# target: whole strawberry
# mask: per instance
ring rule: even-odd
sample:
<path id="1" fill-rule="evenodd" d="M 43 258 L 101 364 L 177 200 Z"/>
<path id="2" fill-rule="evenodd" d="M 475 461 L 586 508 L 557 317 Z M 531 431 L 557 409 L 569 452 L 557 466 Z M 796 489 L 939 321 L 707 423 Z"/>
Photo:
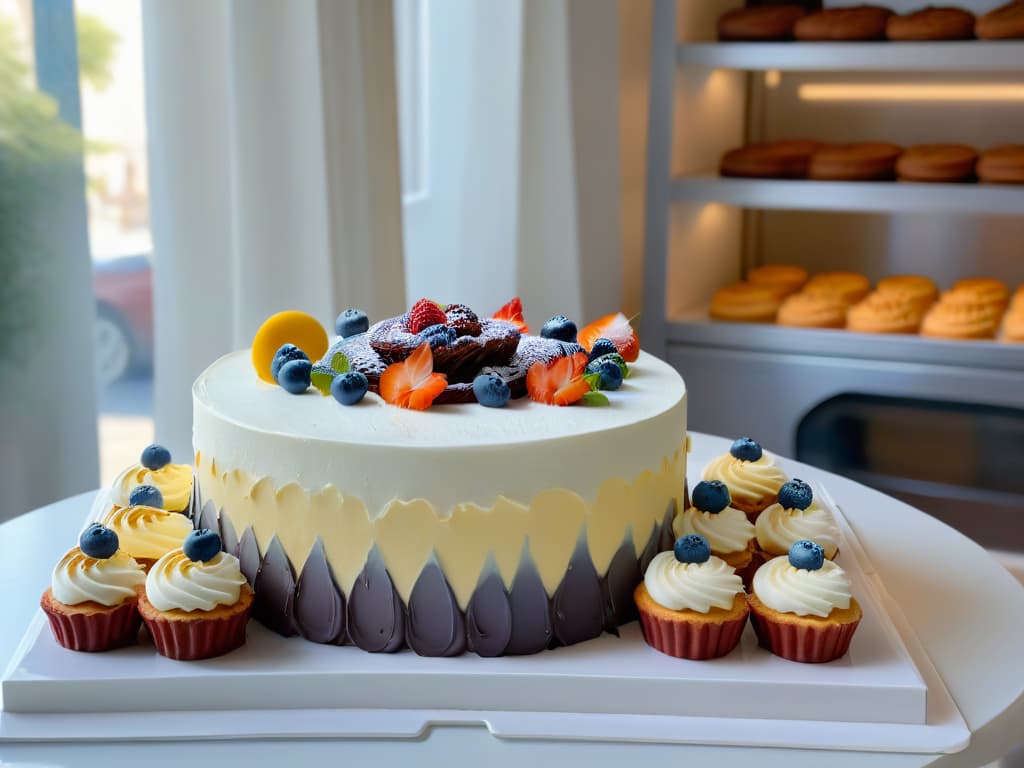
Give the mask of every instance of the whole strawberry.
<path id="1" fill-rule="evenodd" d="M 445 311 L 448 326 L 455 329 L 457 336 L 478 336 L 482 333 L 482 328 L 478 317 L 474 311 L 464 304 L 452 304 L 447 306 Z"/>
<path id="2" fill-rule="evenodd" d="M 415 303 L 409 313 L 409 332 L 416 334 L 428 327 L 440 324 L 446 324 L 448 319 L 445 314 L 435 302 L 423 298 Z"/>

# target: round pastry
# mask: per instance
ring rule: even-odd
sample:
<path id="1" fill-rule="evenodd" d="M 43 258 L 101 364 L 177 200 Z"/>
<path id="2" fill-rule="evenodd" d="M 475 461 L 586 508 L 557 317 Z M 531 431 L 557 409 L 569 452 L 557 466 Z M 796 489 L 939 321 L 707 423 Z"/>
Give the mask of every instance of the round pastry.
<path id="1" fill-rule="evenodd" d="M 975 26 L 975 35 L 980 39 L 1011 39 L 1024 37 L 1024 3 L 1016 0 L 997 8 L 979 17 Z"/>
<path id="2" fill-rule="evenodd" d="M 917 334 L 923 318 L 923 309 L 906 295 L 896 291 L 876 291 L 857 304 L 850 308 L 847 314 L 847 330 L 867 333 Z"/>
<path id="3" fill-rule="evenodd" d="M 41 606 L 48 619 L 55 641 L 69 650 L 95 652 L 104 651 L 135 643 L 141 621 L 137 608 L 138 595 L 145 582 L 145 573 L 141 565 L 120 548 L 116 534 L 108 528 L 94 523 L 83 532 L 78 546 L 67 552 L 54 569 L 50 586 L 41 597 Z"/>
<path id="4" fill-rule="evenodd" d="M 846 319 L 847 305 L 839 296 L 825 292 L 801 292 L 788 297 L 781 306 L 777 316 L 778 324 L 787 326 L 811 328 L 830 328 L 837 329 L 845 327 Z"/>
<path id="5" fill-rule="evenodd" d="M 747 597 L 751 610 L 751 620 L 761 646 L 778 656 L 792 661 L 808 663 L 823 663 L 839 658 L 847 652 L 854 633 L 862 616 L 860 606 L 852 596 L 846 574 L 838 564 L 823 557 L 822 548 L 812 541 L 802 540 L 793 544 L 787 557 L 776 557 L 759 568 L 754 577 L 752 593 Z"/>
<path id="6" fill-rule="evenodd" d="M 719 17 L 717 26 L 719 39 L 723 41 L 775 41 L 792 39 L 794 23 L 807 13 L 800 5 L 793 5 L 777 5 L 746 7 L 730 10 Z"/>
<path id="7" fill-rule="evenodd" d="M 813 276 L 804 287 L 803 292 L 809 294 L 822 294 L 833 297 L 848 305 L 852 305 L 867 296 L 871 289 L 871 284 L 867 277 L 858 273 L 841 271 L 819 273 Z"/>
<path id="8" fill-rule="evenodd" d="M 1010 310 L 1016 311 L 1020 310 L 1024 310 L 1024 285 L 1020 285 L 1015 291 L 1010 302 Z"/>
<path id="9" fill-rule="evenodd" d="M 795 24 L 793 32 L 796 39 L 806 41 L 865 41 L 885 39 L 887 23 L 893 12 L 889 9 L 870 5 L 824 9 L 798 19 Z"/>
<path id="10" fill-rule="evenodd" d="M 192 466 L 185 464 L 172 464 L 170 452 L 162 446 L 153 444 L 144 448 L 139 462 L 125 469 L 114 481 L 111 491 L 111 500 L 116 507 L 125 507 L 132 506 L 131 493 L 141 486 L 151 486 L 159 491 L 162 505 L 150 504 L 172 512 L 187 512 L 190 506 L 194 483 Z"/>
<path id="11" fill-rule="evenodd" d="M 725 561 L 712 555 L 707 540 L 698 535 L 688 535 L 677 540 L 673 551 L 657 553 L 648 566 L 643 581 L 635 589 L 634 596 L 646 642 L 655 649 L 673 657 L 700 660 L 724 656 L 735 648 L 743 633 L 749 611 L 741 579 Z"/>
<path id="12" fill-rule="evenodd" d="M 824 145 L 820 142 L 809 140 L 788 140 L 748 145 L 728 151 L 722 158 L 720 165 L 721 176 L 747 178 L 778 178 L 801 179 L 807 176 L 808 164 L 813 153 Z"/>
<path id="13" fill-rule="evenodd" d="M 939 293 L 937 286 L 931 279 L 920 275 L 891 275 L 880 280 L 876 286 L 876 293 L 881 294 L 895 294 L 922 310 L 926 309 L 937 300 Z"/>
<path id="14" fill-rule="evenodd" d="M 886 35 L 889 40 L 900 41 L 964 40 L 974 38 L 975 17 L 973 13 L 958 7 L 929 7 L 904 15 L 894 15 L 887 18 Z"/>
<path id="15" fill-rule="evenodd" d="M 729 452 L 713 459 L 703 470 L 702 479 L 706 481 L 719 480 L 729 488 L 731 500 L 730 505 L 746 513 L 750 522 L 755 522 L 758 515 L 765 509 L 778 501 L 778 491 L 789 479 L 776 462 L 775 455 L 763 450 L 759 443 L 748 437 L 741 437 L 734 441 Z"/>
<path id="16" fill-rule="evenodd" d="M 901 154 L 896 165 L 897 176 L 902 180 L 921 182 L 951 183 L 969 181 L 973 179 L 978 155 L 974 148 L 960 144 L 934 144 L 910 147 Z"/>
<path id="17" fill-rule="evenodd" d="M 710 317 L 716 320 L 739 322 L 774 323 L 781 301 L 778 290 L 773 287 L 742 282 L 738 282 L 718 290 L 714 295 L 710 307 Z"/>
<path id="18" fill-rule="evenodd" d="M 784 484 L 778 494 L 779 501 L 763 511 L 756 521 L 755 526 L 757 546 L 763 554 L 765 560 L 786 554 L 795 542 L 802 539 L 812 539 L 822 547 L 827 559 L 833 559 L 838 552 L 839 540 L 839 529 L 831 512 L 817 503 L 808 484 L 797 478 Z"/>
<path id="19" fill-rule="evenodd" d="M 1003 282 L 993 278 L 967 278 L 956 281 L 952 287 L 951 292 L 967 296 L 986 306 L 990 306 L 1000 313 L 1005 309 L 1009 303 L 1010 295 L 1008 286 Z"/>
<path id="20" fill-rule="evenodd" d="M 182 539 L 193 530 L 194 526 L 186 516 L 151 507 L 141 505 L 132 507 L 116 507 L 106 514 L 102 522 L 116 533 L 125 552 L 133 557 L 148 571 L 152 565 L 166 553 L 180 546 Z"/>
<path id="21" fill-rule="evenodd" d="M 976 173 L 980 181 L 992 183 L 1019 184 L 1024 183 L 1024 145 L 1004 145 L 983 152 L 980 157 L 976 166 Z"/>
<path id="22" fill-rule="evenodd" d="M 933 305 L 924 318 L 921 328 L 921 334 L 928 337 L 958 340 L 987 339 L 994 338 L 999 320 L 999 311 L 992 306 L 979 302 L 977 298 L 966 292 L 949 291 L 944 294 L 937 303 Z"/>
<path id="23" fill-rule="evenodd" d="M 178 660 L 195 660 L 219 656 L 244 645 L 247 622 L 253 605 L 254 595 L 240 569 L 239 561 L 234 555 L 221 551 L 222 543 L 217 532 L 201 529 L 190 533 L 179 548 L 165 554 L 150 570 L 146 578 L 145 591 L 139 598 L 139 610 L 159 654 Z"/>
<path id="24" fill-rule="evenodd" d="M 747 277 L 748 282 L 755 285 L 764 285 L 774 289 L 784 295 L 798 292 L 808 279 L 808 273 L 806 269 L 795 265 L 777 264 L 766 264 L 749 270 Z"/>
<path id="25" fill-rule="evenodd" d="M 883 180 L 891 180 L 895 178 L 896 163 L 903 150 L 897 145 L 884 142 L 860 142 L 851 144 L 826 146 L 816 151 L 811 157 L 808 169 L 808 178 L 819 180 L 856 181 Z"/>
<path id="26" fill-rule="evenodd" d="M 1015 342 L 1024 342 L 1024 308 L 1020 309 L 1012 310 L 1005 315 L 1002 326 L 1001 337 L 1004 341 Z"/>
<path id="27" fill-rule="evenodd" d="M 754 550 L 755 529 L 744 512 L 730 506 L 731 498 L 727 486 L 720 481 L 699 481 L 691 496 L 691 506 L 677 513 L 673 521 L 673 533 L 677 539 L 695 533 L 704 537 L 711 548 L 711 553 L 733 567 L 747 585 L 756 567 L 753 556 Z"/>

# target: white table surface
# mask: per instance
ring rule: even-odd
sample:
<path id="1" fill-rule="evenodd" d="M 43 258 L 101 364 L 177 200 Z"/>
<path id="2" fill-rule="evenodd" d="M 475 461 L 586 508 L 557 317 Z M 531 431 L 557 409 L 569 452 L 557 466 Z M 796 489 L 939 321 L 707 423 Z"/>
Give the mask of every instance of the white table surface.
<path id="1" fill-rule="evenodd" d="M 30 744 L 0 743 L 0 765 L 58 766 L 179 765 L 183 763 L 234 765 L 303 765 L 322 760 L 337 764 L 365 761 L 370 765 L 449 766 L 462 755 L 485 760 L 487 766 L 557 764 L 620 767 L 628 761 L 644 760 L 646 764 L 730 765 L 795 768 L 831 766 L 858 768 L 906 768 L 929 765 L 951 768 L 985 765 L 1024 741 L 1024 589 L 984 549 L 946 525 L 909 506 L 843 478 L 797 464 L 803 477 L 821 482 L 838 501 L 891 595 L 897 600 L 948 687 L 972 733 L 971 745 L 962 752 L 948 756 L 688 746 L 500 741 L 481 727 L 447 727 L 433 730 L 422 739 L 407 741 L 265 741 L 184 743 Z M 36 609 L 52 568 L 81 524 L 81 504 L 59 502 L 0 525 L 0 663 L 5 667 Z M 728 440 L 692 432 L 693 446 L 688 462 L 690 481 L 710 457 L 728 450 Z"/>

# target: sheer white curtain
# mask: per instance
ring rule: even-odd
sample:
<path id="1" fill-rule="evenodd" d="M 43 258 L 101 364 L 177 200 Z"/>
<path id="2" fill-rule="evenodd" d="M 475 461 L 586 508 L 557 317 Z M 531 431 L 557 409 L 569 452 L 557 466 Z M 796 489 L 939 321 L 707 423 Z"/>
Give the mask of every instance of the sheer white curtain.
<path id="1" fill-rule="evenodd" d="M 144 24 L 153 235 L 155 244 L 155 434 L 182 461 L 191 455 L 191 383 L 204 367 L 224 353 L 247 346 L 260 323 L 273 312 L 294 308 L 310 312 L 330 328 L 339 309 L 358 305 L 375 318 L 400 313 L 405 301 L 396 117 L 392 4 L 375 0 L 313 0 L 309 2 L 220 0 L 145 0 Z"/>

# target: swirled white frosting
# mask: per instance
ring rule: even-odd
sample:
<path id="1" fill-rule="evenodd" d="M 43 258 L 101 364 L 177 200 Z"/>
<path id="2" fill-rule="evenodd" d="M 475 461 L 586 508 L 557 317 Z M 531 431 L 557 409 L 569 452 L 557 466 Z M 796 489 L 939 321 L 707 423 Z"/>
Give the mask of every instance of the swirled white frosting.
<path id="1" fill-rule="evenodd" d="M 742 580 L 726 562 L 714 556 L 704 563 L 683 563 L 678 561 L 672 551 L 660 553 L 653 558 L 646 571 L 644 581 L 647 591 L 655 602 L 671 610 L 690 610 L 701 613 L 708 613 L 712 607 L 731 609 L 737 594 L 743 592 Z"/>
<path id="2" fill-rule="evenodd" d="M 74 605 L 91 601 L 107 607 L 113 607 L 136 595 L 136 588 L 144 584 L 146 576 L 142 566 L 124 551 L 119 550 L 110 558 L 98 559 L 87 556 L 76 546 L 64 555 L 52 572 L 51 589 L 54 599 L 66 605 Z"/>
<path id="3" fill-rule="evenodd" d="M 833 561 L 825 560 L 821 568 L 813 571 L 795 568 L 789 562 L 787 557 L 776 557 L 761 566 L 755 573 L 752 586 L 754 594 L 764 605 L 779 612 L 826 617 L 836 608 L 845 609 L 850 606 L 851 596 L 848 579 L 842 568 Z"/>
<path id="4" fill-rule="evenodd" d="M 146 578 L 146 597 L 157 610 L 210 611 L 220 605 L 233 605 L 238 602 L 241 587 L 246 581 L 240 570 L 239 561 L 235 556 L 222 552 L 206 562 L 191 561 L 180 548 L 166 554 L 151 568 Z"/>
<path id="5" fill-rule="evenodd" d="M 775 456 L 765 450 L 759 460 L 751 462 L 738 459 L 728 452 L 715 458 L 705 467 L 702 479 L 706 481 L 719 480 L 727 486 L 733 499 L 743 502 L 754 503 L 764 498 L 777 495 L 780 488 L 789 479 L 776 462 Z"/>
<path id="6" fill-rule="evenodd" d="M 673 531 L 676 538 L 691 534 L 699 534 L 706 539 L 713 553 L 726 554 L 743 551 L 755 536 L 755 527 L 748 519 L 745 513 L 732 507 L 727 507 L 717 513 L 705 512 L 691 507 L 676 516 L 673 522 Z"/>
<path id="7" fill-rule="evenodd" d="M 193 529 L 193 525 L 185 515 L 146 506 L 115 508 L 109 512 L 103 521 L 104 525 L 115 531 L 121 547 L 134 557 L 156 560 L 168 552 L 181 546 L 183 540 Z"/>
<path id="8" fill-rule="evenodd" d="M 792 544 L 800 540 L 811 540 L 822 546 L 826 558 L 831 559 L 836 555 L 839 543 L 839 530 L 832 513 L 828 510 L 815 504 L 805 510 L 786 509 L 777 503 L 764 510 L 756 520 L 755 529 L 758 544 L 762 550 L 777 555 L 787 555 Z"/>
<path id="9" fill-rule="evenodd" d="M 140 485 L 153 485 L 159 489 L 163 497 L 165 510 L 182 511 L 188 508 L 193 488 L 193 471 L 191 465 L 181 464 L 168 464 L 158 470 L 150 470 L 138 463 L 124 470 L 116 479 L 111 489 L 111 501 L 122 508 L 130 505 L 130 493 Z"/>

